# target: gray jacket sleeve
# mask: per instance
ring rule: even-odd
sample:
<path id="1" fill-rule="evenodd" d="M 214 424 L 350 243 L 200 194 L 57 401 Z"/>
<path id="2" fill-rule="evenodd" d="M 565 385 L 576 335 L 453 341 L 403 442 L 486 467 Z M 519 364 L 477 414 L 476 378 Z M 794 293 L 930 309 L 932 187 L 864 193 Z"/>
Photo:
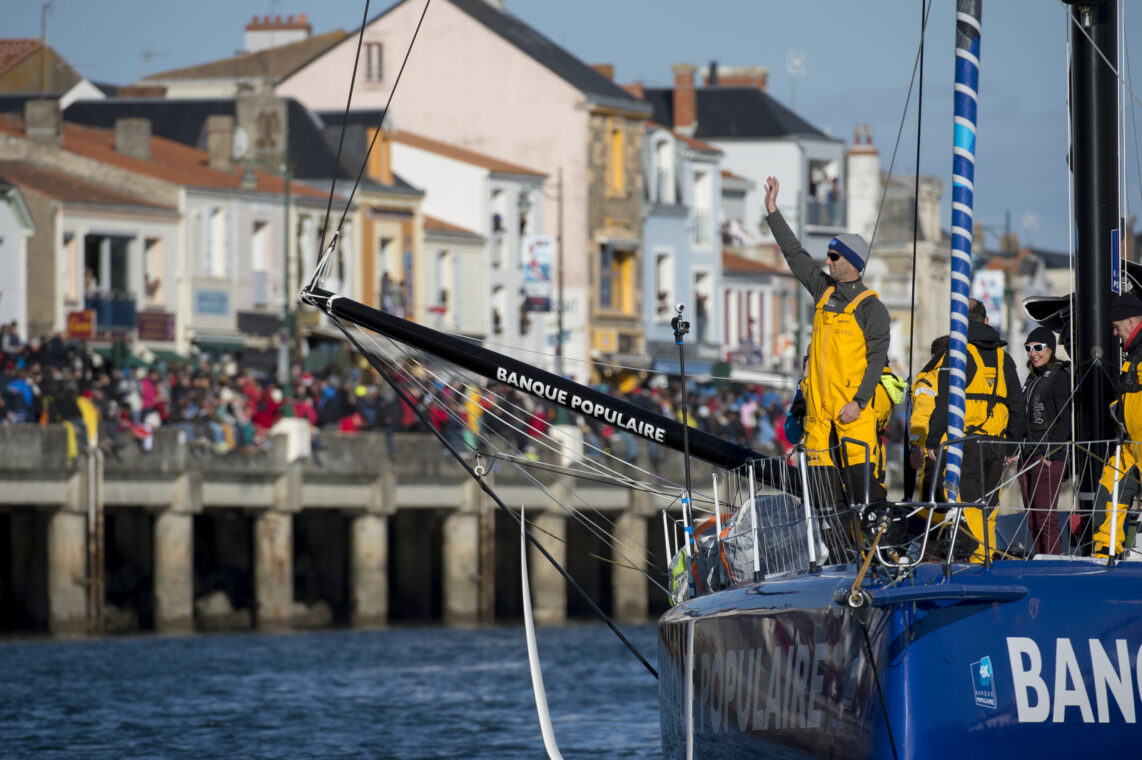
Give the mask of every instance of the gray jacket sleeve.
<path id="1" fill-rule="evenodd" d="M 876 298 L 868 298 L 858 306 L 853 316 L 864 333 L 866 348 L 867 367 L 860 386 L 853 399 L 865 406 L 872 398 L 887 361 L 890 339 L 890 318 L 886 307 Z"/>
<path id="2" fill-rule="evenodd" d="M 779 210 L 767 216 L 767 222 L 793 274 L 807 289 L 811 295 L 815 304 L 832 282 L 804 248 L 783 217 Z"/>

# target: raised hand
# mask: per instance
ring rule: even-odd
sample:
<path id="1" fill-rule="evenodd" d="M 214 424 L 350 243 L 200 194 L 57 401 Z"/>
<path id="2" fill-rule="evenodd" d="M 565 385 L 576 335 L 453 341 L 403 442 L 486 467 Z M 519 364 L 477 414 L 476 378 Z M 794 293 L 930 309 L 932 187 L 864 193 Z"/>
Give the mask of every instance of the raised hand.
<path id="1" fill-rule="evenodd" d="M 768 213 L 774 213 L 777 209 L 777 199 L 779 188 L 779 182 L 776 177 L 771 176 L 766 179 L 765 192 L 765 203 Z"/>

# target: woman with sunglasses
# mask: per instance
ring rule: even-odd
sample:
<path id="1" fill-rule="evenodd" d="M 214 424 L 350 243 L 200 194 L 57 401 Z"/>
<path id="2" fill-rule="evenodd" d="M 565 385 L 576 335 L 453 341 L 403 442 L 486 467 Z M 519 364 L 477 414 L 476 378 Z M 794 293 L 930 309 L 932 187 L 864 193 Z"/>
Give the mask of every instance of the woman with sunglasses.
<path id="1" fill-rule="evenodd" d="M 1024 504 L 1028 512 L 1028 523 L 1036 554 L 1056 555 L 1061 553 L 1061 537 L 1056 508 L 1059 491 L 1066 472 L 1068 444 L 1071 440 L 1070 377 L 1069 362 L 1059 361 L 1055 355 L 1056 341 L 1054 333 L 1046 327 L 1038 327 L 1029 334 L 1025 344 L 1030 372 L 1023 388 L 1026 403 L 1027 439 L 1023 445 L 1020 466 L 1020 481 Z"/>

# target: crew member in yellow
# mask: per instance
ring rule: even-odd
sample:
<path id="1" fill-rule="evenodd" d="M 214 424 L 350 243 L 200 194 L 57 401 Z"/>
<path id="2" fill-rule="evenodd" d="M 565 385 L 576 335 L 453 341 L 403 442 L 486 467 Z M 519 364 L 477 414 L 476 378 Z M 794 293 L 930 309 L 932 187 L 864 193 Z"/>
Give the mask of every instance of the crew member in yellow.
<path id="1" fill-rule="evenodd" d="M 876 423 L 876 438 L 877 444 L 875 456 L 876 468 L 875 475 L 877 480 L 883 488 L 886 484 L 885 440 L 895 407 L 904 397 L 907 386 L 906 381 L 898 377 L 888 365 L 882 372 L 871 403 L 875 413 Z"/>
<path id="2" fill-rule="evenodd" d="M 970 298 L 968 316 L 964 429 L 965 440 L 962 450 L 959 502 L 984 503 L 989 509 L 986 544 L 992 552 L 996 551 L 995 524 L 1003 467 L 1017 457 L 1020 443 L 1025 438 L 1025 405 L 1022 387 L 1014 361 L 1004 348 L 1007 344 L 988 323 L 986 309 L 980 301 Z M 927 457 L 936 461 L 938 449 L 947 441 L 948 410 L 950 395 L 950 372 L 939 373 L 936 401 L 930 420 L 925 445 Z M 970 557 L 971 562 L 982 562 L 984 558 L 984 520 L 981 508 L 964 507 L 964 523 L 975 544 Z M 944 468 L 940 467 L 939 480 L 944 481 Z"/>
<path id="3" fill-rule="evenodd" d="M 887 492 L 871 473 L 875 465 L 878 443 L 876 411 L 871 403 L 888 358 L 890 319 L 886 308 L 860 278 L 869 254 L 866 242 L 857 234 L 844 234 L 833 238 L 828 247 L 826 275 L 790 229 L 777 206 L 779 183 L 775 176 L 766 180 L 765 206 L 768 212 L 767 221 L 793 274 L 809 292 L 816 304 L 805 387 L 805 445 L 810 471 L 811 499 L 822 508 L 843 506 L 845 495 L 850 505 L 884 500 Z M 837 466 L 843 467 L 843 494 Z"/>
<path id="4" fill-rule="evenodd" d="M 1118 296 L 1112 304 L 1109 315 L 1115 332 L 1122 342 L 1125 353 L 1118 384 L 1119 398 L 1111 404 L 1112 414 L 1122 429 L 1124 439 L 1109 457 L 1103 471 L 1096 499 L 1092 523 L 1096 528 L 1093 538 L 1095 556 L 1107 558 L 1109 547 L 1113 546 L 1113 553 L 1118 556 L 1123 551 L 1125 520 L 1129 508 L 1138 494 L 1140 473 L 1139 463 L 1142 452 L 1142 331 L 1142 300 L 1131 293 Z"/>
<path id="5" fill-rule="evenodd" d="M 936 338 L 930 346 L 930 361 L 920 370 L 912 387 L 912 409 L 909 424 L 910 457 L 912 468 L 920 474 L 920 500 L 929 499 L 933 494 L 937 500 L 943 501 L 943 488 L 938 485 L 934 495 L 931 488 L 934 476 L 934 461 L 925 457 L 924 452 L 931 417 L 936 405 L 940 374 L 948 372 L 948 366 L 943 360 L 949 346 L 950 338 L 947 334 Z"/>

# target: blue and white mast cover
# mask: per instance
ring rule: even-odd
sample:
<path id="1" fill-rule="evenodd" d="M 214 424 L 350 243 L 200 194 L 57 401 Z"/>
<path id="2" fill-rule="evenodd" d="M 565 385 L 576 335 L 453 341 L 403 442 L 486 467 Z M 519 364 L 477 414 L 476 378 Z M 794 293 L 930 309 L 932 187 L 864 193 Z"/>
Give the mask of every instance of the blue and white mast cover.
<path id="1" fill-rule="evenodd" d="M 948 440 L 954 441 L 963 437 L 964 431 L 968 306 L 972 277 L 972 257 L 974 168 L 976 143 L 982 0 L 957 0 L 955 57 L 953 175 L 951 245 L 951 316 L 949 358 L 950 364 L 950 389 L 947 432 Z M 950 501 L 958 500 L 962 457 L 962 443 L 948 445 L 945 478 L 946 498 Z"/>

